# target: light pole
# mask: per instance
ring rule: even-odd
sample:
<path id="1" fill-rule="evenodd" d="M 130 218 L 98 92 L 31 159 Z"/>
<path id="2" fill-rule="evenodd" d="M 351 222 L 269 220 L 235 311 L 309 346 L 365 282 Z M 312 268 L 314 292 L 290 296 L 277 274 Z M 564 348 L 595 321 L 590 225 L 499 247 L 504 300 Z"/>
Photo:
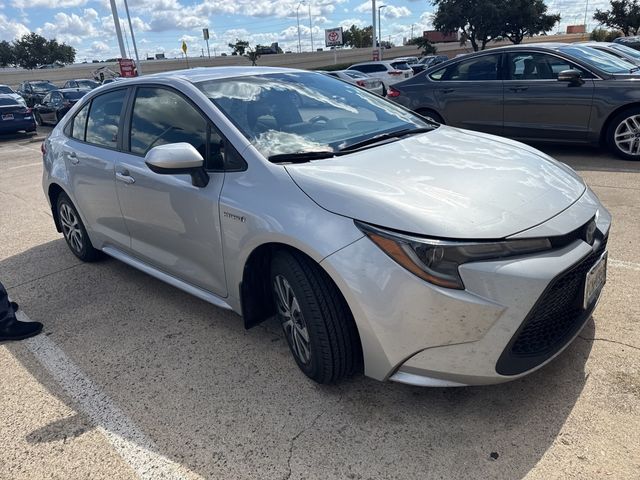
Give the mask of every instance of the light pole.
<path id="1" fill-rule="evenodd" d="M 299 13 L 299 9 L 303 2 L 299 2 L 299 3 L 296 9 L 297 26 L 298 40 L 298 53 L 301 53 L 301 37 L 300 30 Z"/>
<path id="2" fill-rule="evenodd" d="M 376 38 L 377 38 L 376 31 L 376 0 L 371 0 L 372 2 L 372 54 L 375 55 L 375 54 L 378 50 L 377 51 Z"/>
<path id="3" fill-rule="evenodd" d="M 312 34 L 313 28 L 312 19 L 311 6 L 311 2 L 310 0 L 308 4 L 309 10 L 309 18 L 310 34 L 311 48 L 311 52 L 314 52 L 313 37 L 313 32 Z"/>
<path id="4" fill-rule="evenodd" d="M 127 0 L 124 0 L 124 4 L 127 17 L 131 36 L 135 54 L 136 60 L 136 64 L 137 74 L 141 76 L 142 72 L 141 63 L 139 59 L 137 47 L 134 34 L 132 27 L 131 17 L 130 17 Z"/>
<path id="5" fill-rule="evenodd" d="M 123 38 L 116 6 L 115 0 L 110 0 L 111 8 L 118 42 L 121 56 L 123 59 L 127 57 L 124 46 Z"/>
<path id="6" fill-rule="evenodd" d="M 381 9 L 388 7 L 385 5 L 380 5 L 378 8 L 378 33 L 379 43 L 378 41 L 379 47 L 379 59 L 382 60 L 382 41 L 381 24 L 381 20 L 380 22 L 381 16 Z"/>

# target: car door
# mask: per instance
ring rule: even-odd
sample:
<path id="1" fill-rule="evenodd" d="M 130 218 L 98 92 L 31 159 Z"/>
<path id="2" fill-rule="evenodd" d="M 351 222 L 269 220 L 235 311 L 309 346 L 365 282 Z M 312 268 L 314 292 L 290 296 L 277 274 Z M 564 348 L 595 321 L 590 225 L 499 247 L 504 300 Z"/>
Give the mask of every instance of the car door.
<path id="1" fill-rule="evenodd" d="M 503 124 L 503 84 L 501 76 L 501 54 L 485 54 L 457 62 L 433 73 L 429 77 L 435 84 L 435 95 L 439 111 L 442 115 L 446 124 L 463 128 L 495 134 L 502 134 Z"/>
<path id="2" fill-rule="evenodd" d="M 588 132 L 593 100 L 594 86 L 593 74 L 562 57 L 543 52 L 519 51 L 506 54 L 506 78 L 504 84 L 504 134 L 510 137 L 547 140 L 559 139 L 566 140 L 586 140 Z M 571 69 L 575 69 L 581 72 L 583 81 L 579 84 L 557 81 L 558 73 Z"/>
<path id="3" fill-rule="evenodd" d="M 121 130 L 122 110 L 128 89 L 116 89 L 97 96 L 77 111 L 64 130 L 66 134 L 65 143 L 62 149 L 71 187 L 72 198 L 90 234 L 94 246 L 99 249 L 106 245 L 129 248 L 130 238 L 123 219 L 116 192 L 114 175 Z"/>
<path id="4" fill-rule="evenodd" d="M 165 272 L 191 284 L 224 297 L 227 293 L 222 252 L 221 231 L 218 203 L 224 179 L 222 167 L 223 139 L 203 113 L 181 93 L 164 86 L 139 86 L 133 98 L 128 123 L 127 152 L 120 154 L 115 173 L 118 195 L 123 215 L 131 237 L 131 251 L 138 258 Z M 208 185 L 202 188 L 194 186 L 189 175 L 170 175 L 153 173 L 145 164 L 145 155 L 152 147 L 177 142 L 188 142 L 201 153 L 210 172 Z"/>

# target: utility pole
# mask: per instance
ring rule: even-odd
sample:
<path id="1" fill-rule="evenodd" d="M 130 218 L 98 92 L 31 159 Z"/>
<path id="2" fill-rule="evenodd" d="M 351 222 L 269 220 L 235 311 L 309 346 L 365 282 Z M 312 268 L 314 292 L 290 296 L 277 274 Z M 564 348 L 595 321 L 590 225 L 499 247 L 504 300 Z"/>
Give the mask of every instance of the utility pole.
<path id="1" fill-rule="evenodd" d="M 136 65 L 137 75 L 142 75 L 141 63 L 139 59 L 137 47 L 134 34 L 132 27 L 132 24 L 129 12 L 127 0 L 124 0 L 124 4 L 127 17 L 130 31 L 136 59 Z"/>
<path id="2" fill-rule="evenodd" d="M 311 48 L 311 52 L 314 52 L 313 37 L 313 28 L 312 21 L 311 6 L 311 2 L 310 0 L 308 4 L 309 10 L 309 18 L 310 34 Z"/>
<path id="3" fill-rule="evenodd" d="M 377 40 L 376 23 L 376 0 L 371 0 L 372 2 L 372 47 L 373 51 L 372 52 L 377 50 L 377 45 L 376 38 Z M 379 52 L 378 54 L 378 60 L 379 58 Z"/>
<path id="4" fill-rule="evenodd" d="M 113 19 L 120 51 L 121 58 L 127 58 L 121 29 L 118 15 L 115 0 L 110 0 L 111 7 Z"/>
<path id="5" fill-rule="evenodd" d="M 586 1 L 585 10 L 584 23 L 584 27 L 585 31 L 584 33 L 585 39 L 587 36 L 587 18 L 589 1 L 587 0 Z"/>
<path id="6" fill-rule="evenodd" d="M 410 40 L 413 40 L 414 26 L 414 24 L 412 24 L 411 27 L 411 33 Z"/>
<path id="7" fill-rule="evenodd" d="M 301 53 L 301 34 L 300 30 L 299 13 L 299 9 L 302 4 L 302 2 L 300 2 L 297 7 L 296 10 L 297 25 L 298 41 L 298 53 Z"/>

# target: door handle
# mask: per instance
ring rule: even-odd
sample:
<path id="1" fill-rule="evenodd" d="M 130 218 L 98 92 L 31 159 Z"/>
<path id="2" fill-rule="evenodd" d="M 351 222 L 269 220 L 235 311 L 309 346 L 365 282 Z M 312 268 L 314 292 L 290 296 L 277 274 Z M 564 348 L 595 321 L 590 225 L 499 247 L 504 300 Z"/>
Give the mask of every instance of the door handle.
<path id="1" fill-rule="evenodd" d="M 72 152 L 69 154 L 70 160 L 70 161 L 73 165 L 77 165 L 79 162 L 76 152 Z"/>
<path id="2" fill-rule="evenodd" d="M 525 86 L 522 87 L 510 87 L 509 90 L 515 92 L 520 92 L 525 91 L 529 88 Z"/>
<path id="3" fill-rule="evenodd" d="M 445 89 L 441 90 L 441 93 L 445 94 L 454 92 L 456 90 L 451 88 L 452 89 Z"/>
<path id="4" fill-rule="evenodd" d="M 125 170 L 121 172 L 116 172 L 116 179 L 126 184 L 133 184 L 135 183 L 135 179 L 131 176 L 129 174 L 129 170 Z"/>

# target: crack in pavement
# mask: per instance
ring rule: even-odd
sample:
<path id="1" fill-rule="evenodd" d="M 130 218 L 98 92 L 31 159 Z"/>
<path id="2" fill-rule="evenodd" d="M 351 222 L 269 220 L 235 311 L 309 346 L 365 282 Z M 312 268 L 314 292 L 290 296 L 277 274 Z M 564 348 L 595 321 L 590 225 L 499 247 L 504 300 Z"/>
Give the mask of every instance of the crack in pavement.
<path id="1" fill-rule="evenodd" d="M 583 335 L 579 335 L 578 338 L 580 338 L 586 341 L 600 341 L 617 344 L 631 348 L 636 350 L 640 350 L 640 347 L 629 344 L 622 342 L 619 341 L 596 337 L 591 338 L 582 336 Z"/>
<path id="2" fill-rule="evenodd" d="M 86 265 L 83 263 L 78 263 L 68 267 L 43 275 L 39 277 L 34 278 L 15 285 L 7 285 L 6 289 L 11 289 L 20 287 L 34 282 L 48 277 L 71 269 L 79 266 Z"/>
<path id="3" fill-rule="evenodd" d="M 295 435 L 291 438 L 290 443 L 289 450 L 289 454 L 287 462 L 288 473 L 284 478 L 284 480 L 289 480 L 292 475 L 291 461 L 296 440 L 304 433 L 314 427 L 319 418 L 328 412 L 328 408 L 321 412 L 314 418 L 310 424 L 301 430 Z M 340 397 L 337 402 L 340 403 Z"/>

